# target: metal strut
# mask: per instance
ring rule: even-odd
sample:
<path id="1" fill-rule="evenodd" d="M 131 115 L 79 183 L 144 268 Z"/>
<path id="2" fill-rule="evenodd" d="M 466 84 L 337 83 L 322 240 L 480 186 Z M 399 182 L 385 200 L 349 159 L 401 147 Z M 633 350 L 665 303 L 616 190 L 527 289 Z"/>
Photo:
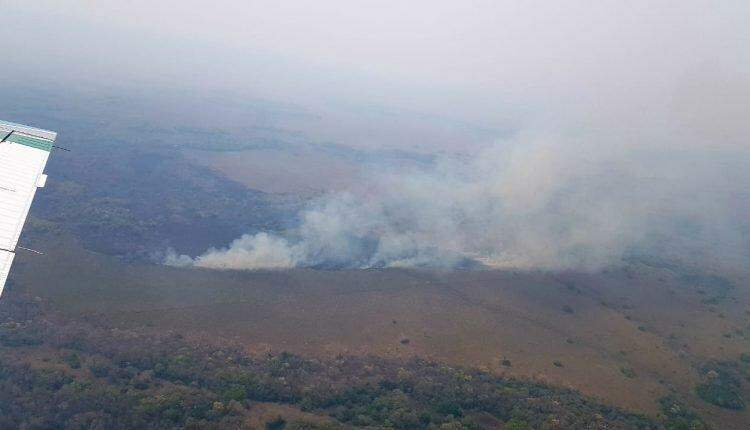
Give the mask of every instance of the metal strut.
<path id="1" fill-rule="evenodd" d="M 16 246 L 16 248 L 23 250 L 40 255 L 45 255 L 44 252 L 38 251 L 33 249 L 27 248 L 20 246 Z M 15 254 L 17 252 L 14 250 L 12 250 L 4 248 L 0 248 L 0 251 L 3 251 Z"/>

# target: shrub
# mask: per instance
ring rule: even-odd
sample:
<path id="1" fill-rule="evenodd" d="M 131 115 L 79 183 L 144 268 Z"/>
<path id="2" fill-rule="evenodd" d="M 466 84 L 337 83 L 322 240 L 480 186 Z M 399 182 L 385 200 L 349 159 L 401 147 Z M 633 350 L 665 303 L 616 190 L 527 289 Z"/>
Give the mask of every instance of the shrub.
<path id="1" fill-rule="evenodd" d="M 630 379 L 636 378 L 636 374 L 634 370 L 630 367 L 621 367 L 620 370 L 622 374 L 626 377 Z"/>
<path id="2" fill-rule="evenodd" d="M 695 412 L 688 408 L 672 396 L 667 396 L 659 399 L 659 403 L 661 411 L 666 417 L 664 424 L 666 430 L 709 430 L 709 428 Z"/>
<path id="3" fill-rule="evenodd" d="M 69 354 L 64 357 L 64 361 L 73 369 L 78 369 L 82 366 L 81 365 L 80 359 L 78 355 L 74 353 L 70 354 Z"/>
<path id="4" fill-rule="evenodd" d="M 100 378 L 105 377 L 109 374 L 110 370 L 110 366 L 103 360 L 94 360 L 88 367 L 94 376 Z"/>
<path id="5" fill-rule="evenodd" d="M 739 374 L 742 370 L 738 368 L 738 363 L 732 362 L 724 361 L 707 363 L 700 368 L 705 374 L 708 379 L 705 383 L 696 386 L 696 392 L 699 397 L 707 402 L 726 409 L 741 410 L 745 408 L 745 404 L 740 394 L 741 386 L 741 380 Z"/>
<path id="6" fill-rule="evenodd" d="M 719 378 L 713 380 L 696 386 L 696 392 L 699 397 L 705 401 L 712 404 L 723 408 L 735 410 L 743 410 L 745 406 L 744 402 L 735 387 L 730 386 Z"/>
<path id="7" fill-rule="evenodd" d="M 509 421 L 505 424 L 504 430 L 532 430 L 532 429 L 529 425 L 529 424 L 524 421 L 517 418 L 514 418 Z"/>
<path id="8" fill-rule="evenodd" d="M 269 421 L 265 424 L 266 429 L 269 430 L 281 430 L 285 428 L 287 423 L 285 419 L 280 416 L 279 416 L 274 419 Z"/>

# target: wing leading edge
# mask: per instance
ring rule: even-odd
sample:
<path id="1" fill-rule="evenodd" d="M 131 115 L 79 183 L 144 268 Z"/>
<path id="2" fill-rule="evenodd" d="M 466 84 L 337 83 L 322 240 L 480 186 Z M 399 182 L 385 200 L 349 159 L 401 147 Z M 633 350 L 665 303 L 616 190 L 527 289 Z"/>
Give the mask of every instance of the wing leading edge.
<path id="1" fill-rule="evenodd" d="M 0 121 L 0 294 L 2 294 L 15 254 L 17 244 L 37 188 L 43 186 L 47 179 L 44 170 L 57 133 L 18 124 Z"/>

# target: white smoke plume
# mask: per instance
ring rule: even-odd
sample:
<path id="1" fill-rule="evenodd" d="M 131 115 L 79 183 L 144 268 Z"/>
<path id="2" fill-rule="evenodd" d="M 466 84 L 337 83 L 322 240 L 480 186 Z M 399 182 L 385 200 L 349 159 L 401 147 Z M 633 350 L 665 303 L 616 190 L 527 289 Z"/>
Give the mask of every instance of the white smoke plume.
<path id="1" fill-rule="evenodd" d="M 446 158 L 428 170 L 370 174 L 364 186 L 322 197 L 299 215 L 299 226 L 282 237 L 265 232 L 241 237 L 223 249 L 212 249 L 197 257 L 170 255 L 166 263 L 220 269 L 249 269 L 305 267 L 342 268 L 405 267 L 423 266 L 452 268 L 479 264 L 497 267 L 594 270 L 617 263 L 630 254 L 639 253 L 706 264 L 745 264 L 748 260 L 748 195 L 742 191 L 749 183 L 747 152 L 735 144 L 720 149 L 694 140 L 675 141 L 676 131 L 654 134 L 626 133 L 614 126 L 605 132 L 521 135 L 482 150 L 468 160 Z M 658 143 L 662 133 L 671 137 L 666 143 Z"/>
<path id="2" fill-rule="evenodd" d="M 594 88 L 580 88 L 576 98 L 558 98 L 548 104 L 513 137 L 481 149 L 468 148 L 470 157 L 446 156 L 428 170 L 374 170 L 348 192 L 327 194 L 299 215 L 299 227 L 281 236 L 266 233 L 242 237 L 223 249 L 213 249 L 195 258 L 174 256 L 167 261 L 211 268 L 244 269 L 299 267 L 361 268 L 405 266 L 455 267 L 480 263 L 497 267 L 596 270 L 634 255 L 647 255 L 709 266 L 750 267 L 750 125 L 746 113 L 750 97 L 750 67 L 738 61 L 705 62 L 697 66 L 663 67 L 659 75 L 640 62 L 622 78 Z"/>

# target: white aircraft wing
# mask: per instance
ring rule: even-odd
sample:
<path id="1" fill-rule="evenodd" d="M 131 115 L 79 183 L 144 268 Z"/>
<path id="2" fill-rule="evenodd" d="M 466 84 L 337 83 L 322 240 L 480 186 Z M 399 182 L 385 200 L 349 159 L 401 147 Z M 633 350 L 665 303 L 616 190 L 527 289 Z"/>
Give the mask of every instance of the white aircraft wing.
<path id="1" fill-rule="evenodd" d="M 14 258 L 18 241 L 37 188 L 45 185 L 46 177 L 43 172 L 57 133 L 49 131 L 7 122 L 0 121 L 0 295 L 4 287 Z"/>

